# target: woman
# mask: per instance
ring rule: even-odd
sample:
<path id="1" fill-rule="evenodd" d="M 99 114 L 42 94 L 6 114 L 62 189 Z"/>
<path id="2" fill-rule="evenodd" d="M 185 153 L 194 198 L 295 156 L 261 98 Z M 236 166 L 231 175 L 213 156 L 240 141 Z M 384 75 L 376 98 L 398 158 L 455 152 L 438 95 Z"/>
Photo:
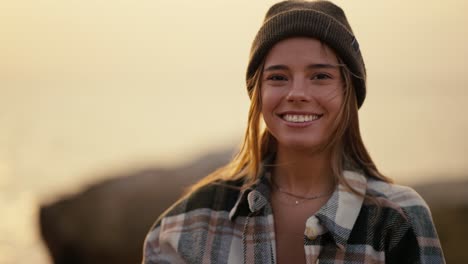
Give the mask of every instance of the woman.
<path id="1" fill-rule="evenodd" d="M 161 216 L 148 234 L 144 247 L 144 263 L 390 263 L 445 263 L 428 207 L 419 195 L 410 188 L 392 184 L 390 179 L 380 174 L 361 140 L 357 113 L 366 96 L 366 72 L 358 43 L 342 10 L 330 2 L 285 1 L 272 6 L 267 13 L 263 24 L 254 40 L 247 72 L 247 88 L 251 101 L 247 130 L 242 148 L 231 162 L 200 181 L 178 202 Z"/>

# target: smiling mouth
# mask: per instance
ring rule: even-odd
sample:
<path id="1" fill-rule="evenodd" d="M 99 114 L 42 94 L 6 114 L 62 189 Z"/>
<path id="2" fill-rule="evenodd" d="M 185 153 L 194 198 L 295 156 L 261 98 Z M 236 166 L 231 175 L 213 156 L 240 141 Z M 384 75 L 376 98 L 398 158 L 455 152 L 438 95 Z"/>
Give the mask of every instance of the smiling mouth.
<path id="1" fill-rule="evenodd" d="M 322 117 L 324 115 L 322 114 L 318 114 L 320 115 L 314 114 L 301 115 L 299 114 L 284 114 L 279 116 L 284 120 L 288 122 L 298 123 L 302 123 L 309 122 L 316 120 Z"/>

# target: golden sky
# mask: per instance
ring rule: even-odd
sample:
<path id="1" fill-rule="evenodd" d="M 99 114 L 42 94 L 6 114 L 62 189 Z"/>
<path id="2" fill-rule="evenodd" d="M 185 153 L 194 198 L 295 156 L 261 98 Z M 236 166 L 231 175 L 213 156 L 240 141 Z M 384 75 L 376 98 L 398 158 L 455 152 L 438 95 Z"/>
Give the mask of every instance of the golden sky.
<path id="1" fill-rule="evenodd" d="M 0 227 L 1 236 L 14 239 L 0 242 L 0 263 L 14 263 L 18 260 L 37 263 L 46 259 L 34 229 L 37 203 L 96 180 L 96 176 L 131 167 L 162 164 L 173 165 L 190 159 L 206 151 L 238 144 L 244 131 L 249 101 L 245 91 L 244 76 L 250 45 L 268 7 L 276 1 L 238 0 L 175 1 L 163 0 L 17 0 L 0 2 L 0 211 L 5 212 Z M 395 1 L 366 0 L 344 1 L 335 1 L 343 7 L 359 41 L 368 71 L 368 96 L 360 112 L 362 134 L 368 148 L 380 169 L 398 182 L 413 183 L 433 181 L 467 176 L 468 85 L 468 2 L 463 0 Z"/>
<path id="2" fill-rule="evenodd" d="M 0 99 L 0 162 L 3 173 L 0 177 L 0 187 L 21 182 L 41 187 L 60 188 L 90 180 L 98 173 L 147 164 L 174 164 L 191 158 L 207 150 L 238 144 L 243 133 L 249 101 L 245 93 L 244 76 L 250 45 L 266 10 L 275 1 L 179 1 L 129 0 L 31 1 L 19 0 L 2 3 L 0 10 L 0 78 L 2 95 Z M 362 132 L 370 152 L 383 172 L 400 181 L 417 181 L 463 173 L 468 167 L 466 160 L 468 141 L 464 139 L 468 126 L 466 101 L 468 77 L 467 1 L 368 1 L 336 1 L 346 12 L 362 49 L 368 71 L 368 96 L 360 112 Z"/>

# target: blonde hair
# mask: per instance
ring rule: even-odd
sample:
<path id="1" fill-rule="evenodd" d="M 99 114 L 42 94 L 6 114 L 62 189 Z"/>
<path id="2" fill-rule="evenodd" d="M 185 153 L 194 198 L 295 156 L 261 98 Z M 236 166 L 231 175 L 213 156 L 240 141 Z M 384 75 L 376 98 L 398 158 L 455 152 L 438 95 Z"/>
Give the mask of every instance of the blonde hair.
<path id="1" fill-rule="evenodd" d="M 250 92 L 251 102 L 248 117 L 248 123 L 242 144 L 239 151 L 228 164 L 218 169 L 190 187 L 184 197 L 188 196 L 204 186 L 217 182 L 229 181 L 243 179 L 242 189 L 248 188 L 254 184 L 260 176 L 261 168 L 261 162 L 269 155 L 275 152 L 276 146 L 276 139 L 269 133 L 268 129 L 262 127 L 261 123 L 262 119 L 261 112 L 261 81 L 264 64 L 263 61 L 252 77 L 247 80 L 247 87 Z M 344 83 L 344 99 L 338 115 L 335 121 L 335 129 L 324 149 L 330 149 L 332 154 L 331 163 L 330 165 L 336 182 L 342 184 L 355 193 L 358 194 L 343 177 L 342 173 L 344 169 L 358 171 L 362 173 L 367 177 L 372 177 L 387 182 L 392 182 L 392 180 L 380 173 L 371 158 L 363 143 L 359 129 L 358 108 L 357 101 L 352 80 L 352 73 L 340 59 L 341 73 Z"/>

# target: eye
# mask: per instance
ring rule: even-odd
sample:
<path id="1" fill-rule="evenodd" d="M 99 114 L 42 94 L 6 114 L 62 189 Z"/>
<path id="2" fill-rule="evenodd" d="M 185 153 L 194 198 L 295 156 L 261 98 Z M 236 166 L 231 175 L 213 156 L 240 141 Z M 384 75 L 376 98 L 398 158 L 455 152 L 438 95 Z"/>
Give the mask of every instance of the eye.
<path id="1" fill-rule="evenodd" d="M 266 78 L 267 80 L 276 81 L 287 81 L 287 78 L 285 76 L 281 75 L 280 75 L 274 74 L 276 75 L 271 75 Z"/>
<path id="2" fill-rule="evenodd" d="M 317 73 L 319 74 L 314 74 L 316 75 L 312 76 L 312 80 L 324 80 L 331 79 L 333 78 L 329 75 L 324 73 Z"/>

